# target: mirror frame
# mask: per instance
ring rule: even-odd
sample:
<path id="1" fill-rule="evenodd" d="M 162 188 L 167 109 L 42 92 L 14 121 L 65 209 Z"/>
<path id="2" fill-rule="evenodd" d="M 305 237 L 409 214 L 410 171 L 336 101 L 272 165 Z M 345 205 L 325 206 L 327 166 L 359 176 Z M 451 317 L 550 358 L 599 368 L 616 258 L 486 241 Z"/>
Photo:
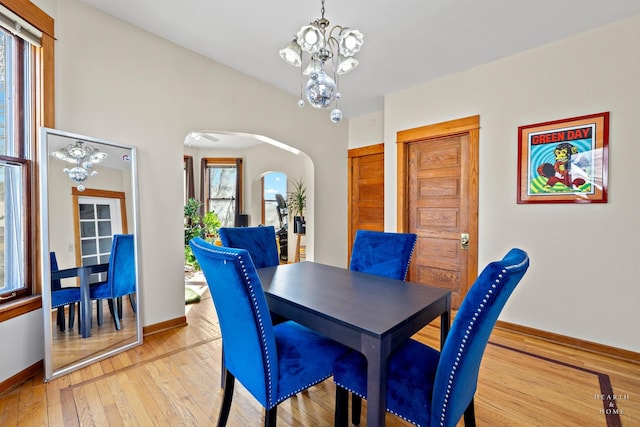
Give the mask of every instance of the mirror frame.
<path id="1" fill-rule="evenodd" d="M 45 374 L 44 378 L 45 382 L 64 375 L 142 344 L 143 338 L 140 293 L 139 220 L 137 161 L 137 151 L 135 147 L 104 140 L 45 127 L 40 128 L 38 145 L 40 152 L 39 164 L 40 168 L 39 176 L 40 194 L 40 220 L 42 295 L 44 326 L 44 344 L 45 356 L 44 360 Z M 54 371 L 52 350 L 53 340 L 52 304 L 51 297 L 51 276 L 49 250 L 49 205 L 48 196 L 49 188 L 48 183 L 49 161 L 50 157 L 48 136 L 55 136 L 85 141 L 89 143 L 105 145 L 131 151 L 131 180 L 132 224 L 128 224 L 128 233 L 134 235 L 136 290 L 135 298 L 136 302 L 136 335 L 134 341 L 79 360 Z M 78 312 L 78 326 L 80 315 Z"/>

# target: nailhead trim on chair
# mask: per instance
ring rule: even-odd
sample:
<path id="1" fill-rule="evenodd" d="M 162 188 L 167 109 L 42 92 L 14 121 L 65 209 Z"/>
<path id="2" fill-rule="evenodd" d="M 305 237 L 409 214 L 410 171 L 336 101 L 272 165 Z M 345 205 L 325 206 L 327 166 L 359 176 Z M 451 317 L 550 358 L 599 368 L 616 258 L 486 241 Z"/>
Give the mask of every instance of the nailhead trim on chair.
<path id="1" fill-rule="evenodd" d="M 507 271 L 508 270 L 503 269 L 501 274 L 499 274 L 498 278 L 488 291 L 487 293 L 474 314 L 472 319 L 470 320 L 456 356 L 456 360 L 450 374 L 444 399 L 440 420 L 440 425 L 444 427 L 447 413 L 449 399 L 452 389 L 452 384 L 456 374 L 460 359 L 464 352 L 465 345 L 473 328 L 474 325 L 488 300 L 492 295 L 494 290 L 501 281 Z"/>
<path id="2" fill-rule="evenodd" d="M 317 381 L 312 382 L 274 401 L 273 396 L 273 381 L 271 365 L 268 363 L 269 359 L 269 355 L 263 321 L 258 309 L 257 299 L 255 293 L 254 288 L 251 284 L 244 260 L 239 254 L 237 258 L 240 264 L 245 282 L 248 286 L 250 296 L 254 309 L 254 313 L 257 317 L 258 322 L 260 329 L 261 341 L 266 359 L 268 385 L 267 390 L 267 398 L 268 406 L 266 409 L 271 409 L 276 406 L 281 402 L 298 393 L 308 388 L 325 380 L 331 376 L 331 374 Z M 210 249 L 205 247 L 199 246 L 202 249 L 213 253 L 217 253 L 225 255 L 229 255 L 229 252 L 224 251 L 224 249 Z M 226 265 L 226 260 L 224 262 Z"/>
<path id="3" fill-rule="evenodd" d="M 412 247 L 411 251 L 409 255 L 409 262 L 412 258 L 412 256 L 415 249 L 417 243 L 417 239 L 416 238 Z M 403 279 L 401 280 L 406 280 L 407 275 L 409 270 L 410 265 L 410 261 L 409 263 L 407 263 Z"/>

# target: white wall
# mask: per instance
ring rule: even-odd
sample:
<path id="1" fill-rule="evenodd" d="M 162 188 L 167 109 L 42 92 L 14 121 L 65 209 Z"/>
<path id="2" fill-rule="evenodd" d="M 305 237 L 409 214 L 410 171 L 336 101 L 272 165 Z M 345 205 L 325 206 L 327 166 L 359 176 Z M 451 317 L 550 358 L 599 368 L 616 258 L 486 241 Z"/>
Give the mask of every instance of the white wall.
<path id="1" fill-rule="evenodd" d="M 404 91 L 385 97 L 384 124 L 385 158 L 385 227 L 393 231 L 396 226 L 396 133 L 401 130 L 480 114 L 479 266 L 500 257 L 511 247 L 517 246 L 529 251 L 531 268 L 503 312 L 502 320 L 564 335 L 633 351 L 640 352 L 640 341 L 637 328 L 640 323 L 640 288 L 635 264 L 638 260 L 640 194 L 637 190 L 636 163 L 640 157 L 637 128 L 640 111 L 638 75 L 640 59 L 637 43 L 640 38 L 640 17 L 636 17 Z M 609 202 L 605 204 L 579 205 L 516 205 L 517 153 L 517 126 L 595 113 L 610 111 L 609 180 Z M 350 120 L 350 147 L 368 127 L 370 117 Z"/>
<path id="2" fill-rule="evenodd" d="M 309 155 L 315 167 L 314 225 L 323 232 L 314 239 L 315 261 L 346 266 L 347 123 L 332 124 L 324 111 L 298 107 L 296 98 L 258 81 L 96 10 L 76 0 L 40 0 L 35 2 L 55 19 L 56 37 L 56 128 L 138 147 L 141 251 L 141 309 L 143 325 L 150 325 L 184 316 L 182 164 L 184 138 L 191 130 L 208 129 L 253 133 L 266 136 L 300 149 Z M 30 321 L 33 316 L 22 316 L 0 326 L 0 337 L 14 336 L 15 328 L 32 330 L 23 336 L 33 338 L 24 343 L 25 353 L 22 368 L 0 364 L 0 381 L 13 375 L 43 357 L 41 323 Z M 283 62 L 283 79 L 291 78 Z"/>

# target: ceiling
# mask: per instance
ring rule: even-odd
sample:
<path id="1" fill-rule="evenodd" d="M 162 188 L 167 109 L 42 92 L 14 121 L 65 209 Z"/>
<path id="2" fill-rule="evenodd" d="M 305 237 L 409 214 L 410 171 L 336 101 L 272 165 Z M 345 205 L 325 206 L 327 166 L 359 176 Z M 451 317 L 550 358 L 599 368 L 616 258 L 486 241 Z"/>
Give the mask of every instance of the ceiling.
<path id="1" fill-rule="evenodd" d="M 527 1 L 505 0 L 345 0 L 325 0 L 325 16 L 333 25 L 338 24 L 360 30 L 364 35 L 364 46 L 357 56 L 361 65 L 340 79 L 341 100 L 340 107 L 347 118 L 383 110 L 384 95 L 455 73 L 640 13 L 640 0 L 545 0 Z M 320 0 L 281 0 L 274 2 L 259 0 L 232 1 L 192 0 L 81 0 L 86 3 L 155 34 L 256 78 L 295 96 L 299 96 L 299 69 L 290 66 L 279 58 L 278 51 L 288 43 L 301 26 L 320 17 Z"/>

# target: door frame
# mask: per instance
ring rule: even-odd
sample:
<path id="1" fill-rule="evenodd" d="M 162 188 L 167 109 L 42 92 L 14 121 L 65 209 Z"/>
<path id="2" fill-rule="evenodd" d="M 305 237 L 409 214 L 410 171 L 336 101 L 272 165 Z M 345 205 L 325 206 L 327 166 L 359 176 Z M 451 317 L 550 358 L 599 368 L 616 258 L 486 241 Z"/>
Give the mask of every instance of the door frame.
<path id="1" fill-rule="evenodd" d="M 409 227 L 408 214 L 408 182 L 409 178 L 408 153 L 409 143 L 454 135 L 467 134 L 469 142 L 469 163 L 467 169 L 470 175 L 468 181 L 468 204 L 467 208 L 469 215 L 469 242 L 467 258 L 467 273 L 465 294 L 477 278 L 478 270 L 478 210 L 479 188 L 479 141 L 480 115 L 463 118 L 410 129 L 398 131 L 396 144 L 397 150 L 397 229 L 401 232 L 408 232 Z"/>
<path id="2" fill-rule="evenodd" d="M 86 189 L 82 192 L 79 192 L 74 186 L 72 189 L 72 197 L 74 220 L 74 231 L 76 265 L 81 265 L 82 260 L 80 247 L 81 241 L 80 235 L 79 202 L 79 198 L 84 197 L 92 197 L 108 199 L 115 199 L 119 200 L 122 229 L 122 234 L 128 234 L 128 230 L 126 208 L 125 193 L 117 191 L 90 189 Z"/>

